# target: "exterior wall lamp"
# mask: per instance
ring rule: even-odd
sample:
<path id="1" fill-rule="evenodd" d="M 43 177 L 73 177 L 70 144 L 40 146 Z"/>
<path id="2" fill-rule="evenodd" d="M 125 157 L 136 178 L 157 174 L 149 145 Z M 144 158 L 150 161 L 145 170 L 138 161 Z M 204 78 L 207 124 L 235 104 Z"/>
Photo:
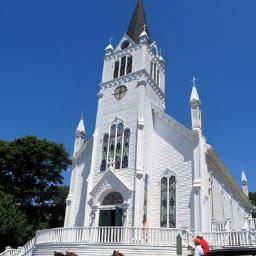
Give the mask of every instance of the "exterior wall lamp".
<path id="1" fill-rule="evenodd" d="M 91 212 L 91 214 L 90 215 L 92 220 L 96 219 L 95 218 L 95 212 Z"/>

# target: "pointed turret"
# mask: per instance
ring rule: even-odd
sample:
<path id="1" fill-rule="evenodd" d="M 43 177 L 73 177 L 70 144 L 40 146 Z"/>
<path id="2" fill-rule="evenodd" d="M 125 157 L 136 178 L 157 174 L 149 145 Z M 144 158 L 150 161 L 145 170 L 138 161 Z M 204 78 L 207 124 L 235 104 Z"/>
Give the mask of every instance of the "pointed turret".
<path id="1" fill-rule="evenodd" d="M 142 0 L 138 0 L 137 3 L 136 7 L 131 20 L 130 23 L 127 33 L 127 34 L 134 42 L 139 43 L 140 41 L 140 36 L 145 29 L 145 31 L 148 37 L 149 42 L 150 44 L 150 40 L 149 31 L 147 26 L 147 22 L 144 7 L 143 2 Z"/>
<path id="2" fill-rule="evenodd" d="M 110 41 L 110 42 L 106 48 L 105 49 L 105 54 L 107 55 L 111 55 L 112 54 L 114 49 L 113 48 L 111 40 Z"/>
<path id="3" fill-rule="evenodd" d="M 243 169 L 242 171 L 242 176 L 241 181 L 242 185 L 242 189 L 245 195 L 248 196 L 249 195 L 248 188 L 248 181 L 245 173 Z"/>
<path id="4" fill-rule="evenodd" d="M 85 127 L 84 125 L 83 114 L 76 130 L 76 135 L 74 147 L 74 154 L 75 154 L 80 150 L 84 143 L 85 133 Z"/>
<path id="5" fill-rule="evenodd" d="M 196 86 L 193 85 L 192 91 L 190 99 L 190 103 L 200 104 L 198 105 L 202 104 L 200 103 L 200 99 L 198 94 Z"/>
<path id="6" fill-rule="evenodd" d="M 191 114 L 192 124 L 192 129 L 195 130 L 199 130 L 201 133 L 202 128 L 201 117 L 201 102 L 197 91 L 196 84 L 196 79 L 194 76 L 192 80 L 193 84 L 192 91 L 190 99 Z"/>

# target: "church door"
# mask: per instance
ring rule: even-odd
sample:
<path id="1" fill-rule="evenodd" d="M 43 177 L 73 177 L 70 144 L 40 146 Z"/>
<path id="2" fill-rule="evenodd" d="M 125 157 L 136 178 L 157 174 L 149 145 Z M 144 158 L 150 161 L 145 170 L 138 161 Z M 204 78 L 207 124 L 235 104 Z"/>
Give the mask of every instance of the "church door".
<path id="1" fill-rule="evenodd" d="M 110 227 L 119 226 L 119 227 L 123 225 L 122 220 L 122 209 L 117 207 L 117 209 L 113 210 L 100 210 L 99 222 L 99 226 L 102 227 Z"/>
<path id="2" fill-rule="evenodd" d="M 99 223 L 99 227 L 118 227 L 122 226 L 122 209 L 117 207 L 115 210 L 100 210 Z M 102 242 L 120 242 L 121 240 L 121 233 L 117 232 L 116 232 L 110 228 L 105 229 L 103 228 L 99 230 L 99 235 L 101 243 Z"/>
<path id="3" fill-rule="evenodd" d="M 107 194 L 104 199 L 102 203 L 103 208 L 100 212 L 99 219 L 99 226 L 102 227 L 106 227 L 123 226 L 122 216 L 123 214 L 123 209 L 119 206 L 123 204 L 124 200 L 121 194 L 117 192 L 112 192 L 108 194 Z"/>

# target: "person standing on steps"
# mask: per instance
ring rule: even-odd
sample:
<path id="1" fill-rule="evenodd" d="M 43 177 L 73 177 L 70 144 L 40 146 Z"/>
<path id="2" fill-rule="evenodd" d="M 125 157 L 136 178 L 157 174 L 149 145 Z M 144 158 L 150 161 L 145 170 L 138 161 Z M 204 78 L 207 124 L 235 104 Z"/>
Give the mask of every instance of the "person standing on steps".
<path id="1" fill-rule="evenodd" d="M 198 234 L 197 237 L 200 241 L 200 244 L 204 252 L 204 256 L 205 255 L 209 252 L 209 246 L 208 242 L 204 239 L 202 234 Z"/>
<path id="2" fill-rule="evenodd" d="M 200 243 L 200 239 L 196 238 L 194 240 L 195 247 L 194 252 L 194 254 L 192 255 L 197 256 L 201 256 L 205 255 Z"/>

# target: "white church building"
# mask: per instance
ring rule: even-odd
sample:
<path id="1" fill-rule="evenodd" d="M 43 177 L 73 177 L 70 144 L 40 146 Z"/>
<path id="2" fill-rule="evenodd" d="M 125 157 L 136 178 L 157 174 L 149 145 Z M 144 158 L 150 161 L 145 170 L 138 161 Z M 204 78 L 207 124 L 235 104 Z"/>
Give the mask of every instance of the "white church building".
<path id="1" fill-rule="evenodd" d="M 243 171 L 242 176 L 242 185 L 238 186 L 227 169 L 214 150 L 213 146 L 208 144 L 204 136 L 202 127 L 201 104 L 194 78 L 190 102 L 191 116 L 192 122 L 191 127 L 186 127 L 167 114 L 165 106 L 165 61 L 159 50 L 157 43 L 151 40 L 142 0 L 138 1 L 127 32 L 116 46 L 109 44 L 105 50 L 103 71 L 98 96 L 98 106 L 95 129 L 93 135 L 85 141 L 86 133 L 83 118 L 79 123 L 76 134 L 69 194 L 67 200 L 64 228 L 38 231 L 36 238 L 11 255 L 53 255 L 53 251 L 73 251 L 80 255 L 110 255 L 114 249 L 119 249 L 126 255 L 176 255 L 176 239 L 179 234 L 182 239 L 183 255 L 186 255 L 185 248 L 192 243 L 193 236 L 202 232 L 213 247 L 238 246 L 256 246 L 256 221 L 251 216 L 253 207 L 248 197 L 247 179 Z"/>

